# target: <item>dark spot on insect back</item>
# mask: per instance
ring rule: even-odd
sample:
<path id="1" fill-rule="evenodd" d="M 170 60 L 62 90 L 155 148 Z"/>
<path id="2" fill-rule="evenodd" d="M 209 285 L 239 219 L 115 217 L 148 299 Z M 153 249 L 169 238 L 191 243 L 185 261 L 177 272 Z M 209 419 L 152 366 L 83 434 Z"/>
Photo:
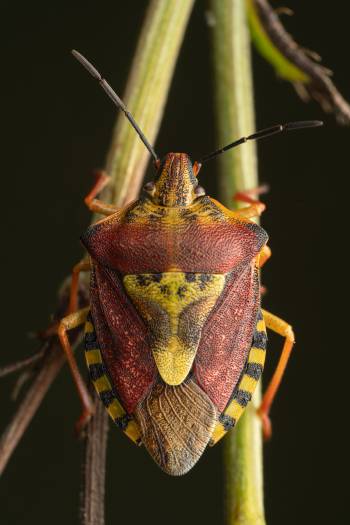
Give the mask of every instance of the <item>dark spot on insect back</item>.
<path id="1" fill-rule="evenodd" d="M 125 414 L 124 416 L 116 418 L 114 421 L 118 428 L 122 429 L 120 430 L 125 430 L 130 420 L 132 420 L 132 416 Z"/>
<path id="2" fill-rule="evenodd" d="M 197 214 L 192 211 L 185 209 L 181 210 L 180 209 L 180 214 L 181 218 L 185 220 L 189 220 L 192 221 L 197 219 Z"/>
<path id="3" fill-rule="evenodd" d="M 225 431 L 227 432 L 229 430 L 234 426 L 236 422 L 235 419 L 228 415 L 222 414 L 221 414 L 219 418 L 219 420 L 223 426 Z"/>
<path id="4" fill-rule="evenodd" d="M 209 216 L 216 221 L 221 221 L 225 218 L 223 213 L 222 212 L 209 198 L 205 197 L 204 197 L 202 201 L 204 205 L 203 206 L 203 211 Z"/>
<path id="5" fill-rule="evenodd" d="M 257 363 L 248 363 L 245 373 L 249 376 L 257 380 L 259 379 L 262 373 L 263 369 L 262 365 Z"/>
<path id="6" fill-rule="evenodd" d="M 157 207 L 155 211 L 157 212 L 155 213 L 157 217 L 157 218 L 164 217 L 166 214 L 166 209 L 162 207 Z"/>
<path id="7" fill-rule="evenodd" d="M 158 283 L 162 280 L 163 276 L 163 274 L 161 273 L 155 273 L 157 274 L 152 274 L 151 278 L 153 282 L 158 282 Z"/>
<path id="8" fill-rule="evenodd" d="M 93 364 L 89 366 L 89 371 L 92 381 L 94 381 L 98 379 L 102 376 L 104 375 L 105 371 L 104 365 L 101 363 L 96 363 L 98 364 Z"/>
<path id="9" fill-rule="evenodd" d="M 125 218 L 126 221 L 129 222 L 133 222 L 137 219 L 137 215 L 134 213 L 130 212 L 130 214 L 129 212 Z"/>
<path id="10" fill-rule="evenodd" d="M 244 390 L 237 390 L 233 396 L 236 400 L 242 407 L 246 407 L 252 396 L 251 393 Z"/>
<path id="11" fill-rule="evenodd" d="M 202 291 L 207 285 L 207 283 L 211 281 L 212 280 L 212 276 L 209 274 L 201 274 L 199 277 L 200 282 L 199 286 Z"/>
<path id="12" fill-rule="evenodd" d="M 85 351 L 87 351 L 98 348 L 98 344 L 96 332 L 94 331 L 90 332 L 85 332 L 84 339 L 84 345 Z"/>
<path id="13" fill-rule="evenodd" d="M 144 275 L 137 275 L 136 278 L 137 282 L 139 286 L 148 286 L 150 282 L 150 281 L 148 277 Z"/>
<path id="14" fill-rule="evenodd" d="M 195 282 L 196 280 L 196 275 L 193 273 L 186 273 L 185 276 L 186 281 L 189 282 Z"/>
<path id="15" fill-rule="evenodd" d="M 108 407 L 113 401 L 115 397 L 112 391 L 110 390 L 106 390 L 108 391 L 103 391 L 99 393 L 99 396 L 101 400 L 105 407 Z"/>
<path id="16" fill-rule="evenodd" d="M 168 286 L 169 285 L 161 285 L 160 288 L 161 293 L 164 295 L 170 295 L 170 290 Z"/>
<path id="17" fill-rule="evenodd" d="M 253 343 L 252 346 L 264 350 L 266 349 L 267 337 L 266 333 L 265 332 L 261 332 L 255 331 L 253 339 Z"/>
<path id="18" fill-rule="evenodd" d="M 86 332 L 85 335 L 85 342 L 89 343 L 91 342 L 95 342 L 96 344 L 96 334 L 93 330 L 92 332 Z"/>
<path id="19" fill-rule="evenodd" d="M 208 205 L 210 207 L 212 207 L 212 203 L 210 198 L 207 196 L 203 196 L 201 199 L 202 204 L 203 208 L 208 209 Z"/>
<path id="20" fill-rule="evenodd" d="M 136 221 L 138 217 L 136 213 L 132 210 L 131 210 L 125 214 L 124 218 L 124 222 L 127 223 L 132 223 Z"/>
<path id="21" fill-rule="evenodd" d="M 98 343 L 96 339 L 88 341 L 85 335 L 84 343 L 84 347 L 86 352 L 90 350 L 95 350 L 97 347 L 98 349 Z"/>
<path id="22" fill-rule="evenodd" d="M 181 298 L 183 298 L 185 295 L 185 291 L 186 293 L 187 289 L 185 286 L 180 286 L 177 291 L 177 295 Z"/>

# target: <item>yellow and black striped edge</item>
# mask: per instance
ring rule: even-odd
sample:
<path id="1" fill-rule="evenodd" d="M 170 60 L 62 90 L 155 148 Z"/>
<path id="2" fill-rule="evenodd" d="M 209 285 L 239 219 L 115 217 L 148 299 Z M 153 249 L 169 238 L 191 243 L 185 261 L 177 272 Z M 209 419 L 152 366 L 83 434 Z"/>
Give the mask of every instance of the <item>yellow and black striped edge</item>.
<path id="1" fill-rule="evenodd" d="M 91 380 L 101 400 L 110 416 L 116 425 L 133 441 L 139 445 L 141 442 L 141 436 L 139 428 L 133 417 L 126 412 L 115 395 L 110 381 L 108 377 L 106 368 L 103 361 L 92 319 L 90 312 L 85 325 L 85 356 Z"/>
<path id="2" fill-rule="evenodd" d="M 215 444 L 225 435 L 227 431 L 234 427 L 248 403 L 251 399 L 263 370 L 266 353 L 266 345 L 267 339 L 265 323 L 261 311 L 259 311 L 256 327 L 253 338 L 252 346 L 247 359 L 244 371 L 225 410 L 219 417 L 218 421 L 211 437 L 210 446 Z"/>

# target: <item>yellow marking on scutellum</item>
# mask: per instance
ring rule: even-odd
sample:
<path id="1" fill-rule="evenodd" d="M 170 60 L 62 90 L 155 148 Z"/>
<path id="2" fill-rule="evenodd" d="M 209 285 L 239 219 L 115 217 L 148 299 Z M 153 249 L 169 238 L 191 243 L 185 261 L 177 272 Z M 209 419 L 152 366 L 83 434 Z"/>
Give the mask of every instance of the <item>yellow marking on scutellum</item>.
<path id="1" fill-rule="evenodd" d="M 113 420 L 114 421 L 126 415 L 126 412 L 117 398 L 114 397 L 111 403 L 105 408 Z M 134 420 L 129 420 L 123 431 L 129 438 L 137 444 L 140 444 L 141 437 L 139 428 L 137 424 Z M 104 373 L 102 376 L 92 382 L 96 391 L 99 395 L 105 392 L 112 392 L 112 386 L 107 376 Z M 96 364 L 103 364 L 102 356 L 99 348 L 94 348 L 96 349 L 86 350 L 85 353 L 86 361 L 88 366 Z M 85 333 L 94 333 L 94 326 L 90 321 L 86 321 L 85 326 Z"/>
<path id="2" fill-rule="evenodd" d="M 183 315 L 186 311 L 188 315 L 192 308 L 196 308 L 196 319 L 197 329 L 202 328 L 209 314 L 223 290 L 225 283 L 225 274 L 213 274 L 197 273 L 191 274 L 191 280 L 186 273 L 173 271 L 155 275 L 150 273 L 137 275 L 131 274 L 123 276 L 123 283 L 129 296 L 147 323 L 154 320 L 154 311 L 161 310 L 166 317 L 165 327 L 169 327 L 169 333 L 161 328 L 161 323 L 153 323 L 158 332 L 153 334 L 154 343 L 151 349 L 158 370 L 164 382 L 172 386 L 181 384 L 187 376 L 192 366 L 200 338 L 185 342 L 180 328 L 181 322 L 185 324 Z"/>
<path id="3" fill-rule="evenodd" d="M 248 356 L 247 363 L 261 365 L 263 368 L 265 360 L 266 354 L 265 349 L 252 346 Z M 253 394 L 259 380 L 256 379 L 245 373 L 238 384 L 237 391 L 240 390 Z M 233 417 L 235 425 L 245 409 L 234 398 L 225 410 L 223 415 Z M 211 438 L 210 445 L 211 447 L 215 444 L 225 435 L 227 431 L 221 421 L 218 421 Z M 266 331 L 265 323 L 264 320 L 258 320 L 256 327 L 256 331 L 261 333 Z"/>
<path id="4" fill-rule="evenodd" d="M 196 277 L 194 282 L 188 282 L 185 272 L 168 271 L 161 274 L 161 279 L 158 281 L 154 279 L 154 274 L 142 274 L 138 275 L 132 274 L 123 276 L 123 282 L 130 297 L 136 301 L 140 298 L 149 300 L 157 304 L 168 314 L 172 331 L 176 336 L 179 321 L 179 317 L 183 310 L 190 305 L 200 300 L 210 298 L 214 304 L 224 287 L 225 279 L 225 274 L 192 274 Z M 200 280 L 201 275 L 208 277 L 208 281 L 203 284 Z M 140 285 L 140 279 L 144 278 L 144 283 Z M 147 309 L 143 313 L 146 318 L 147 313 Z M 168 290 L 164 294 L 164 288 Z"/>

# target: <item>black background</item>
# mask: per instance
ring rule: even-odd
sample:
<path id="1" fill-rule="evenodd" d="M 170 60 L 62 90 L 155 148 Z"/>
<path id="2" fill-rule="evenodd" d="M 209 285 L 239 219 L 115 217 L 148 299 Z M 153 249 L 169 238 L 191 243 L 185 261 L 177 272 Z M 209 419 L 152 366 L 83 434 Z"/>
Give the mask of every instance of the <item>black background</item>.
<path id="1" fill-rule="evenodd" d="M 254 53 L 254 71 L 258 127 L 299 119 L 324 119 L 326 127 L 273 138 L 259 145 L 260 178 L 271 185 L 263 225 L 269 233 L 273 256 L 262 276 L 269 291 L 264 306 L 293 324 L 298 342 L 273 412 L 274 436 L 265 449 L 265 489 L 268 524 L 346 523 L 345 459 L 347 450 L 345 435 L 348 417 L 347 387 L 349 362 L 347 309 L 348 227 L 349 129 L 337 126 L 332 116 L 325 116 L 315 102 L 304 106 L 288 84 L 276 79 L 271 67 Z M 134 0 L 127 2 L 3 2 L 1 39 L 2 95 L 1 256 L 2 270 L 1 363 L 5 363 L 25 357 L 37 347 L 26 333 L 45 326 L 54 307 L 56 289 L 83 252 L 77 239 L 90 220 L 82 200 L 91 185 L 91 169 L 103 165 L 115 114 L 110 102 L 68 53 L 73 46 L 83 52 L 101 69 L 118 92 L 122 93 L 147 2 Z M 1 482 L 1 524 L 77 524 L 81 446 L 73 437 L 73 423 L 79 412 L 79 402 L 66 368 L 56 381 L 11 460 Z M 223 523 L 221 445 L 207 451 L 196 467 L 186 477 L 173 479 L 162 473 L 142 449 L 137 449 L 115 428 L 110 431 L 107 484 L 107 523 L 216 523 Z M 208 31 L 204 17 L 205 1 L 197 2 L 179 59 L 156 149 L 160 154 L 170 151 L 186 151 L 196 154 L 205 153 L 215 148 Z M 324 64 L 334 69 L 337 86 L 350 99 L 347 34 L 348 22 L 343 3 L 288 1 L 288 5 L 296 10 L 296 16 L 284 19 L 289 30 L 301 44 L 320 52 Z M 1 418 L 3 428 L 13 409 L 9 399 L 13 378 L 1 381 Z M 216 166 L 214 161 L 201 171 L 201 181 L 214 196 Z M 271 336 L 268 377 L 282 342 Z"/>

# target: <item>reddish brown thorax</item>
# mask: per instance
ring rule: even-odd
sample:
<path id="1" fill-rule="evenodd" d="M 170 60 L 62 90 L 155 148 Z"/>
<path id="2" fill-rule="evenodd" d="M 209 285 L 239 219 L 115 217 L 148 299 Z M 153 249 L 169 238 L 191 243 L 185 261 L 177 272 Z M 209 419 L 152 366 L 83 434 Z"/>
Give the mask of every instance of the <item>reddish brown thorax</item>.
<path id="1" fill-rule="evenodd" d="M 188 155 L 184 153 L 168 153 L 161 162 L 156 176 L 154 182 L 154 188 L 152 192 L 151 197 L 154 203 L 162 206 L 173 207 L 186 206 L 190 205 L 197 196 L 195 192 L 198 182 L 193 170 L 192 163 Z"/>

